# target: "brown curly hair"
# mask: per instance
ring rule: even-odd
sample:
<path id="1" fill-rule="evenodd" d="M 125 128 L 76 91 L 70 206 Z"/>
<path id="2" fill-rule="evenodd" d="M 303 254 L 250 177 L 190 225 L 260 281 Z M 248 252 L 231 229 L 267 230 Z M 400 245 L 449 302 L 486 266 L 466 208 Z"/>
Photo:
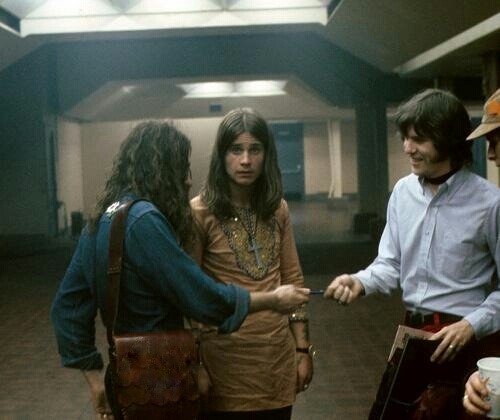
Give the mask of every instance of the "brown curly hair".
<path id="1" fill-rule="evenodd" d="M 108 179 L 104 190 L 89 220 L 89 231 L 96 231 L 101 216 L 111 204 L 119 200 L 126 194 L 131 194 L 151 201 L 166 217 L 174 229 L 181 244 L 186 242 L 190 238 L 192 221 L 189 203 L 189 188 L 186 182 L 190 169 L 189 158 L 191 151 L 191 145 L 189 139 L 169 122 L 152 120 L 140 123 L 132 130 L 123 143 L 114 161 L 111 174 Z"/>

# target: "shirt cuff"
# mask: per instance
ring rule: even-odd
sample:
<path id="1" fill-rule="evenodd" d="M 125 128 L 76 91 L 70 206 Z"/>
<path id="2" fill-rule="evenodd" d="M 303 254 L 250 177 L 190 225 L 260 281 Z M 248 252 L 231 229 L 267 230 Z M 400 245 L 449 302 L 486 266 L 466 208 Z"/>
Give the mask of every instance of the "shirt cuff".
<path id="1" fill-rule="evenodd" d="M 232 332 L 236 330 L 240 327 L 247 315 L 249 310 L 250 304 L 250 295 L 248 291 L 240 287 L 230 284 L 226 286 L 230 289 L 230 293 L 234 294 L 235 298 L 235 308 L 233 314 L 222 323 L 218 328 L 218 333 L 228 333 Z"/>
<path id="2" fill-rule="evenodd" d="M 494 332 L 492 318 L 485 309 L 480 308 L 464 317 L 464 319 L 470 323 L 474 331 L 474 333 L 477 339 L 480 339 Z"/>
<path id="3" fill-rule="evenodd" d="M 104 365 L 102 357 L 100 353 L 96 352 L 91 354 L 80 358 L 76 358 L 62 357 L 62 363 L 64 367 L 72 368 L 76 368 L 82 370 L 91 370 L 102 369 Z"/>
<path id="4" fill-rule="evenodd" d="M 356 273 L 351 275 L 353 276 L 360 280 L 360 281 L 364 288 L 364 292 L 365 296 L 366 296 L 373 293 L 377 291 L 377 289 L 373 283 L 374 282 L 370 282 L 371 274 L 369 271 L 365 270 L 361 270 Z"/>

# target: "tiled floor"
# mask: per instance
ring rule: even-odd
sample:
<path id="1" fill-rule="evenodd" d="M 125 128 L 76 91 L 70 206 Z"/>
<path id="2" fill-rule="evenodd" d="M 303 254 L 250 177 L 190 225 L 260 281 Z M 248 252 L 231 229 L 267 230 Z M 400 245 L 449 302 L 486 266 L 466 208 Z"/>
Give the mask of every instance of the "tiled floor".
<path id="1" fill-rule="evenodd" d="M 57 419 L 93 419 L 93 414 L 85 382 L 79 372 L 61 368 L 49 318 L 50 304 L 58 284 L 69 261 L 71 250 L 66 248 L 37 255 L 6 259 L 0 262 L 0 280 L 3 292 L 0 296 L 0 332 L 1 340 L 0 363 L 0 420 Z M 293 420 L 352 420 L 365 419 L 377 388 L 397 323 L 403 312 L 398 297 L 373 296 L 365 298 L 349 307 L 344 307 L 318 297 L 313 297 L 310 307 L 312 341 L 316 347 L 315 374 L 312 384 L 306 393 L 300 394 L 294 408 Z M 317 258 L 311 265 L 321 265 L 334 267 L 325 274 L 306 274 L 306 283 L 310 288 L 323 288 L 341 270 L 358 269 L 344 260 L 336 264 L 335 255 L 331 255 L 326 262 L 322 256 L 308 255 L 307 258 Z M 99 327 L 100 347 L 105 350 L 103 328 Z"/>
<path id="2" fill-rule="evenodd" d="M 315 373 L 313 381 L 306 393 L 300 394 L 295 405 L 293 420 L 359 420 L 366 419 L 380 379 L 385 366 L 385 361 L 391 346 L 395 328 L 403 312 L 399 296 L 382 296 L 378 295 L 365 298 L 348 307 L 342 306 L 315 296 L 310 304 L 310 327 L 311 339 L 317 350 L 315 361 Z M 306 276 L 307 286 L 317 288 L 328 284 L 332 277 L 328 275 Z"/>

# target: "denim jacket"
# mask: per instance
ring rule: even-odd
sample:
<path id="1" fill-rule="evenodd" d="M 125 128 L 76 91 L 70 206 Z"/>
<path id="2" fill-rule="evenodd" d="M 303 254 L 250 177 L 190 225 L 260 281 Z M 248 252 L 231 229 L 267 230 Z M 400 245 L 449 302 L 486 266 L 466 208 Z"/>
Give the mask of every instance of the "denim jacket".
<path id="1" fill-rule="evenodd" d="M 126 224 L 122 282 L 120 288 L 118 316 L 115 327 L 116 332 L 141 332 L 183 328 L 183 316 L 202 322 L 219 326 L 219 333 L 227 333 L 238 329 L 248 313 L 250 299 L 248 291 L 236 286 L 217 283 L 205 274 L 198 266 L 179 246 L 174 233 L 167 219 L 151 202 L 139 201 L 130 208 Z M 111 223 L 110 215 L 106 212 L 101 218 L 97 231 L 89 234 L 87 226 L 83 231 L 75 252 L 59 287 L 51 309 L 51 316 L 63 365 L 85 370 L 102 368 L 102 358 L 95 345 L 95 321 L 98 309 L 102 318 L 106 319 L 106 298 L 109 232 Z"/>

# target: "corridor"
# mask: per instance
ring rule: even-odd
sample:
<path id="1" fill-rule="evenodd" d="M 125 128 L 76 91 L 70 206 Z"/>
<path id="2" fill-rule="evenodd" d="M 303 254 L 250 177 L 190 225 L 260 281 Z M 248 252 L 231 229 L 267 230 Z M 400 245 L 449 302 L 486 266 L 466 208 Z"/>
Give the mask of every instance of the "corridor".
<path id="1" fill-rule="evenodd" d="M 0 333 L 3 338 L 0 360 L 3 381 L 0 396 L 0 420 L 59 419 L 94 419 L 85 380 L 79 372 L 61 368 L 49 316 L 50 303 L 71 256 L 74 241 L 67 239 L 57 246 L 35 254 L 6 258 L 1 261 L 0 280 L 3 292 L 0 298 Z M 344 307 L 315 295 L 310 302 L 310 327 L 311 341 L 317 350 L 314 378 L 307 392 L 300 394 L 294 407 L 293 420 L 361 420 L 366 418 L 383 370 L 397 324 L 403 312 L 398 296 L 372 296 L 361 300 L 349 307 Z M 370 260 L 376 247 L 367 237 L 351 234 L 349 226 L 326 223 L 327 218 L 338 213 L 324 209 L 321 203 L 308 204 L 290 203 L 300 255 L 306 270 L 306 285 L 311 288 L 324 288 L 337 273 L 359 269 L 360 264 Z M 99 346 L 106 353 L 104 330 L 98 322 Z M 322 231 L 322 238 L 315 243 L 312 236 L 315 231 Z M 321 230 L 314 226 L 323 223 Z"/>

